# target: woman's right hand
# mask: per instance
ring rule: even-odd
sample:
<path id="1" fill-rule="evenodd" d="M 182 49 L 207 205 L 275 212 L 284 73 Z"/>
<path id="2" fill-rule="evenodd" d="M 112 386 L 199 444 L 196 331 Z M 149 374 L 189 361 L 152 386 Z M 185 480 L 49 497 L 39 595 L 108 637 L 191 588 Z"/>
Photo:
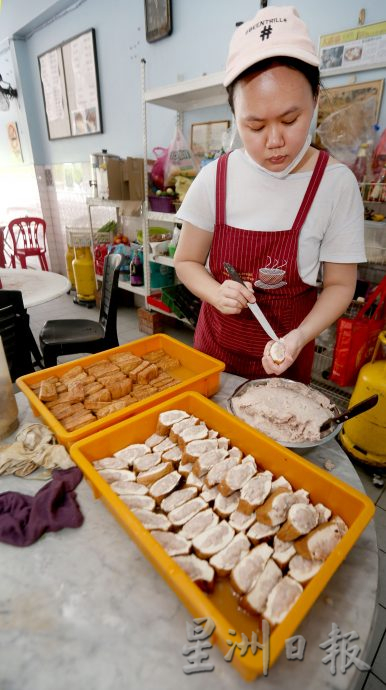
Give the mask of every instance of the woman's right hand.
<path id="1" fill-rule="evenodd" d="M 217 310 L 224 314 L 236 314 L 241 313 L 242 309 L 246 308 L 248 303 L 254 303 L 256 300 L 251 283 L 246 281 L 244 286 L 237 282 L 232 280 L 225 280 L 223 283 L 218 285 L 218 288 L 212 303 Z"/>

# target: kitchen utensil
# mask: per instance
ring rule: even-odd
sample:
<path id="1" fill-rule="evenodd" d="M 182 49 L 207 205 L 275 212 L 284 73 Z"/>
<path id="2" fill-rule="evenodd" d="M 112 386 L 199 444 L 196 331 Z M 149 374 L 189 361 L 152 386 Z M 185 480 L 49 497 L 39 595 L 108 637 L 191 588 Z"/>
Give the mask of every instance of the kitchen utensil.
<path id="1" fill-rule="evenodd" d="M 253 314 L 269 337 L 271 340 L 279 341 L 279 337 L 278 337 L 266 318 L 259 306 L 255 303 L 249 303 L 249 301 L 247 305 Z M 245 286 L 244 282 L 233 266 L 228 263 L 224 263 L 224 267 L 231 279 Z"/>
<path id="2" fill-rule="evenodd" d="M 330 427 L 331 423 L 340 424 L 372 408 L 377 404 L 378 400 L 378 394 L 374 394 L 358 403 L 347 410 L 334 417 L 327 419 L 320 427 L 320 432 L 326 431 Z"/>

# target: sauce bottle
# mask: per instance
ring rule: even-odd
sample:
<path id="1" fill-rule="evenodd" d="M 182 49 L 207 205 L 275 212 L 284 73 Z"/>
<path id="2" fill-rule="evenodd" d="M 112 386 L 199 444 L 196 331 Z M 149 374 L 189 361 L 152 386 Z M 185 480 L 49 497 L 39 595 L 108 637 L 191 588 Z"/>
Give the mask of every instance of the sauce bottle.
<path id="1" fill-rule="evenodd" d="M 139 256 L 138 250 L 134 250 L 134 255 L 130 263 L 130 284 L 134 286 L 143 286 L 143 265 Z"/>

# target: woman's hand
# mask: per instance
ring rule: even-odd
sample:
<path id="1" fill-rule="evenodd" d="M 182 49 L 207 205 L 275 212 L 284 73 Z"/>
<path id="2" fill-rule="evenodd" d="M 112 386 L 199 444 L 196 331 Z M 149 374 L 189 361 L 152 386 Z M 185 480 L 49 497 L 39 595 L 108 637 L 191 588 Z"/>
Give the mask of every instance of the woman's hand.
<path id="1" fill-rule="evenodd" d="M 221 284 L 219 284 L 216 293 L 212 302 L 213 306 L 219 311 L 224 314 L 237 314 L 247 307 L 248 302 L 251 303 L 256 301 L 253 291 L 252 284 L 249 282 L 245 282 L 245 286 L 233 280 L 226 280 Z"/>
<path id="2" fill-rule="evenodd" d="M 262 365 L 267 374 L 273 374 L 279 376 L 291 366 L 298 356 L 305 344 L 304 338 L 300 329 L 298 328 L 291 331 L 279 340 L 283 343 L 285 350 L 285 359 L 279 364 L 275 363 L 270 356 L 270 350 L 274 341 L 270 340 L 265 347 L 262 359 Z"/>

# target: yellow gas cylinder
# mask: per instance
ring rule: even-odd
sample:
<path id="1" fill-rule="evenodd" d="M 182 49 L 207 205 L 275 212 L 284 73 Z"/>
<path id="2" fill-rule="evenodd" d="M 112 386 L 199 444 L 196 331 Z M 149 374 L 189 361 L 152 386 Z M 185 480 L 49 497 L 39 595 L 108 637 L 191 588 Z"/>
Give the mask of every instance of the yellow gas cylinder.
<path id="1" fill-rule="evenodd" d="M 378 394 L 379 398 L 376 406 L 364 413 L 344 423 L 340 437 L 343 447 L 354 457 L 362 462 L 380 467 L 386 465 L 386 331 L 382 331 L 379 335 L 371 362 L 361 368 L 350 402 L 350 406 L 374 394 Z"/>
<path id="2" fill-rule="evenodd" d="M 75 256 L 72 264 L 74 275 L 77 296 L 76 301 L 81 304 L 84 303 L 95 303 L 96 295 L 96 281 L 93 258 L 90 247 L 88 246 L 74 246 Z"/>
<path id="3" fill-rule="evenodd" d="M 67 244 L 66 259 L 66 269 L 68 280 L 70 281 L 71 285 L 71 289 L 75 289 L 75 281 L 72 263 L 75 257 L 75 254 L 74 247 Z"/>

